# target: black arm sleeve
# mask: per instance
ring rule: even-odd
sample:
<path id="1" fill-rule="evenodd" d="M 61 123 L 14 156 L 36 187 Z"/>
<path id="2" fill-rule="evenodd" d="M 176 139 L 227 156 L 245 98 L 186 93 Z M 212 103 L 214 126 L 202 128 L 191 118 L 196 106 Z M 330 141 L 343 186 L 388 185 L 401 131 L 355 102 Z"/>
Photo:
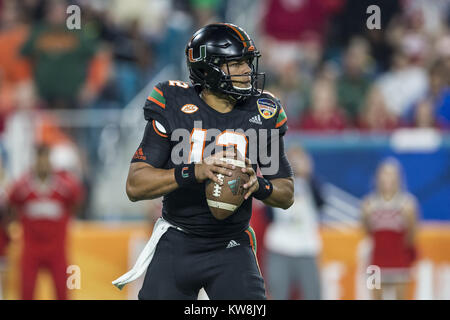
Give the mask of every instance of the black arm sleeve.
<path id="1" fill-rule="evenodd" d="M 157 133 L 153 121 L 155 120 L 152 120 L 147 122 L 147 123 L 142 141 L 139 146 L 131 161 L 132 162 L 145 162 L 151 165 L 156 168 L 164 168 L 167 163 L 170 156 L 171 150 L 170 141 L 168 137 Z"/>
<path id="2" fill-rule="evenodd" d="M 292 177 L 293 175 L 293 171 L 287 158 L 284 148 L 284 142 L 283 137 L 281 134 L 279 137 L 279 166 L 278 171 L 276 174 L 270 175 L 264 175 L 263 170 L 263 168 L 261 168 L 264 178 L 268 179 L 269 180 L 279 178 L 285 178 Z"/>

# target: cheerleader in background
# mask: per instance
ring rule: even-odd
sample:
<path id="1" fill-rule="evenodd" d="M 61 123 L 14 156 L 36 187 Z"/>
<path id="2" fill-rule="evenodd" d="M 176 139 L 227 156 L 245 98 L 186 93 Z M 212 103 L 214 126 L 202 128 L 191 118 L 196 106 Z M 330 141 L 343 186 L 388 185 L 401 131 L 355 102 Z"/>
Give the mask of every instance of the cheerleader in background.
<path id="1" fill-rule="evenodd" d="M 411 280 L 411 268 L 415 258 L 415 245 L 417 213 L 417 201 L 415 197 L 406 191 L 402 181 L 402 167 L 395 159 L 389 158 L 381 163 L 376 172 L 376 182 L 375 191 L 364 199 L 362 207 L 362 216 L 364 229 L 372 240 L 373 246 L 371 256 L 371 265 L 379 266 L 381 273 L 381 288 L 373 290 L 373 298 L 377 300 L 386 299 L 392 299 L 403 300 L 407 298 L 407 290 Z"/>

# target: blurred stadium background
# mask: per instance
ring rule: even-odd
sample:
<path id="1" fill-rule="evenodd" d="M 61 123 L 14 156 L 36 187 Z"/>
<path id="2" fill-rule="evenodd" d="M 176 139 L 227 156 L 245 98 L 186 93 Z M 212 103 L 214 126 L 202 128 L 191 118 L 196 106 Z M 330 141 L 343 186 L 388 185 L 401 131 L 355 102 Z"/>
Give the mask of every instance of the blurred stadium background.
<path id="1" fill-rule="evenodd" d="M 72 299 L 134 299 L 140 286 L 138 281 L 119 292 L 110 282 L 129 269 L 148 238 L 160 208 L 159 201 L 131 203 L 124 192 L 129 163 L 142 137 L 145 124 L 141 107 L 156 82 L 171 79 L 188 80 L 184 59 L 184 47 L 194 31 L 211 22 L 225 21 L 242 26 L 254 39 L 262 55 L 262 71 L 266 71 L 266 89 L 280 97 L 288 116 L 288 146 L 301 145 L 310 155 L 324 201 L 320 217 L 320 270 L 323 299 L 370 299 L 365 278 L 369 246 L 360 226 L 360 205 L 362 197 L 372 190 L 375 170 L 381 160 L 389 156 L 398 159 L 403 166 L 409 191 L 417 197 L 419 204 L 418 253 L 410 295 L 410 299 L 450 299 L 450 0 L 392 0 L 388 1 L 350 0 L 125 0 L 48 1 L 30 0 L 0 0 L 0 148 L 3 168 L 1 187 L 3 192 L 12 181 L 28 170 L 33 160 L 33 146 L 40 142 L 52 145 L 52 160 L 55 167 L 72 171 L 81 178 L 88 193 L 82 211 L 70 225 L 69 264 L 78 265 L 81 271 L 81 288 L 69 291 Z M 12 240 L 7 250 L 6 278 L 3 299 L 19 299 L 19 255 L 21 244 L 20 224 L 14 223 L 9 228 Z M 44 36 L 54 25 L 66 23 L 69 4 L 77 4 L 81 9 L 81 30 L 67 30 L 53 38 Z M 265 208 L 256 203 L 252 224 L 259 238 L 258 251 L 263 273 L 265 256 L 264 233 L 268 224 Z M 37 289 L 37 299 L 53 299 L 53 289 L 49 274 L 40 272 Z M 369 15 L 365 10 L 374 3 L 381 8 L 381 29 L 368 30 L 366 24 Z"/>

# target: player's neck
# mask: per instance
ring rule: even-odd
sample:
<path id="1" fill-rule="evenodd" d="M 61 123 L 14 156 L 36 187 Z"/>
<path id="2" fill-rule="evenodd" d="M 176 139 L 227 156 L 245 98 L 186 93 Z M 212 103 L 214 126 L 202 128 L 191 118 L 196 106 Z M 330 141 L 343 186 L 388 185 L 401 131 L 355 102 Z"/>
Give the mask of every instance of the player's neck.
<path id="1" fill-rule="evenodd" d="M 221 113 L 227 113 L 233 110 L 234 107 L 236 102 L 226 98 L 227 97 L 221 97 L 214 94 L 205 88 L 200 94 L 200 96 L 205 102 L 207 104 L 212 108 L 217 111 Z"/>

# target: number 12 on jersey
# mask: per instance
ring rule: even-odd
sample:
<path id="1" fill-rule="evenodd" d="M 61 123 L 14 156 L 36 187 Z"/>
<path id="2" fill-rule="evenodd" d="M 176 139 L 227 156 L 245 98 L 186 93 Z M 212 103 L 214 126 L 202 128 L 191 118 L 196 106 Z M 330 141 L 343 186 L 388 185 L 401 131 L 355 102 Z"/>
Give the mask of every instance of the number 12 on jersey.
<path id="1" fill-rule="evenodd" d="M 237 150 L 241 155 L 245 157 L 247 151 L 248 141 L 247 137 L 243 134 L 232 131 L 226 130 L 217 135 L 215 142 L 216 146 L 221 146 L 226 147 L 231 146 L 235 146 Z M 191 145 L 191 148 L 189 156 L 189 163 L 197 163 L 201 161 L 204 157 L 204 153 L 207 133 L 207 130 L 205 129 L 194 128 L 191 133 L 190 141 Z"/>

